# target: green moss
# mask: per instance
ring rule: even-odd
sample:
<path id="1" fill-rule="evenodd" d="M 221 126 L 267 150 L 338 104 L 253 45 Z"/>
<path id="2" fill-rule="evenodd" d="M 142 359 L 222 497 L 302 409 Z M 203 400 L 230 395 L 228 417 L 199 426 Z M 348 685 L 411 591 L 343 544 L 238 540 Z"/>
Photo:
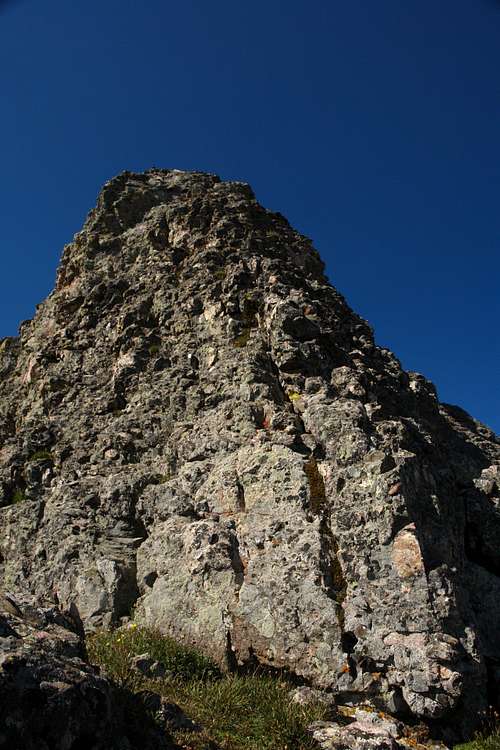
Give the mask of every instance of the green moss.
<path id="1" fill-rule="evenodd" d="M 148 347 L 148 351 L 150 355 L 152 355 L 157 354 L 160 350 L 160 345 L 158 344 L 153 344 Z"/>
<path id="2" fill-rule="evenodd" d="M 54 457 L 49 451 L 45 450 L 39 450 L 30 456 L 29 460 L 30 462 L 39 461 L 49 461 L 54 463 Z"/>
<path id="3" fill-rule="evenodd" d="M 217 270 L 213 273 L 214 278 L 221 281 L 225 279 L 226 275 L 226 269 L 222 268 Z"/>

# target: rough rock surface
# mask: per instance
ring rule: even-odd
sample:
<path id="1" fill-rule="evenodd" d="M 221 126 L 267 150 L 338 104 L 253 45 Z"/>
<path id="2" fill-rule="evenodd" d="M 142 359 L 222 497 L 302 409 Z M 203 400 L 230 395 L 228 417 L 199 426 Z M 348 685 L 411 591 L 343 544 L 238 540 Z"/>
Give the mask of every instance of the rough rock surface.
<path id="1" fill-rule="evenodd" d="M 350 724 L 341 724 L 334 722 L 317 722 L 310 727 L 311 734 L 322 750 L 400 750 L 405 746 L 396 740 L 402 739 L 402 728 L 390 717 L 381 716 L 375 712 L 357 709 Z"/>
<path id="2" fill-rule="evenodd" d="M 290 670 L 317 687 L 332 689 L 345 701 L 370 700 L 394 713 L 470 725 L 486 706 L 496 685 L 500 647 L 500 505 L 499 442 L 492 432 L 458 408 L 438 403 L 434 386 L 419 374 L 405 372 L 392 352 L 375 345 L 372 331 L 327 281 L 317 251 L 280 216 L 259 206 L 249 186 L 204 174 L 155 169 L 142 174 L 125 173 L 107 183 L 81 231 L 64 251 L 55 290 L 22 327 L 19 336 L 0 343 L 0 574 L 4 587 L 76 606 L 87 628 L 117 622 L 134 608 L 137 617 L 231 665 L 255 661 Z"/>
<path id="3" fill-rule="evenodd" d="M 447 746 L 441 741 L 432 740 L 430 736 L 429 727 L 424 724 L 405 725 L 392 716 L 375 710 L 368 706 L 353 707 L 341 706 L 333 721 L 318 721 L 309 726 L 308 730 L 321 750 L 448 750 Z"/>
<path id="4" fill-rule="evenodd" d="M 139 700 L 120 691 L 86 662 L 83 642 L 73 623 L 56 608 L 19 607 L 1 596 L 0 601 L 0 747 L 12 750 L 109 750 L 168 750 L 173 747 L 163 732 L 156 728 Z"/>

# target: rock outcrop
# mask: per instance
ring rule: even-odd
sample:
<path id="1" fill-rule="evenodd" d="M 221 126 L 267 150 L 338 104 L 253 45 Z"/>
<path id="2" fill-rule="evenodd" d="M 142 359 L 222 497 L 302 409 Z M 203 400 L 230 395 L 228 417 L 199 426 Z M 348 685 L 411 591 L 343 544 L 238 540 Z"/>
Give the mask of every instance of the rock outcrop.
<path id="1" fill-rule="evenodd" d="M 164 731 L 157 728 L 140 699 L 115 686 L 86 662 L 85 646 L 77 625 L 55 608 L 39 608 L 28 605 L 22 606 L 2 596 L 0 600 L 0 748 L 11 750 L 120 750 L 174 750 Z"/>
<path id="2" fill-rule="evenodd" d="M 64 251 L 55 290 L 15 337 L 0 343 L 0 579 L 5 589 L 75 606 L 87 628 L 115 623 L 130 613 L 229 665 L 257 662 L 292 671 L 314 686 L 336 692 L 342 701 L 369 701 L 394 713 L 471 727 L 498 688 L 500 644 L 500 448 L 495 435 L 460 409 L 439 403 L 433 385 L 419 374 L 405 372 L 392 352 L 375 345 L 372 331 L 325 278 L 323 264 L 308 240 L 293 230 L 282 216 L 262 209 L 248 186 L 204 174 L 154 169 L 142 174 L 125 173 L 106 184 L 80 233 Z"/>

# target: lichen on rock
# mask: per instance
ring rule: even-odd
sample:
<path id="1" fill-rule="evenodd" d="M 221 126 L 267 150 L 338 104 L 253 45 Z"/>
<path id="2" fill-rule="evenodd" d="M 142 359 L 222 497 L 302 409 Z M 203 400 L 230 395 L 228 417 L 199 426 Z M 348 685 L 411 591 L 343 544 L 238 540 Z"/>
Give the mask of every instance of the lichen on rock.
<path id="1" fill-rule="evenodd" d="M 462 410 L 439 403 L 434 387 L 420 375 L 405 372 L 393 353 L 376 345 L 370 326 L 354 313 L 325 277 L 323 262 L 308 240 L 292 229 L 284 217 L 261 208 L 248 186 L 206 174 L 154 169 L 142 174 L 124 173 L 105 185 L 83 228 L 64 250 L 55 289 L 15 339 L 5 339 L 0 346 L 0 578 L 9 590 L 75 607 L 88 629 L 113 624 L 130 615 L 206 652 L 224 666 L 260 663 L 289 672 L 352 701 L 369 700 L 396 713 L 471 729 L 495 691 L 500 640 L 500 498 L 498 438 Z"/>

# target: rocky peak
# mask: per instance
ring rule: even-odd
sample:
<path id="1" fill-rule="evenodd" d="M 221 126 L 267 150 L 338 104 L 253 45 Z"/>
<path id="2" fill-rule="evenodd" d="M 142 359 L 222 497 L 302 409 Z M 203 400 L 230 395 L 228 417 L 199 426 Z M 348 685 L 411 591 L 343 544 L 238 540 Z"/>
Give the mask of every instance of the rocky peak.
<path id="1" fill-rule="evenodd" d="M 141 174 L 124 173 L 105 185 L 84 226 L 64 251 L 55 289 L 16 338 L 0 342 L 0 577 L 4 589 L 75 608 L 88 629 L 131 615 L 205 651 L 227 667 L 256 662 L 287 670 L 354 703 L 368 700 L 395 713 L 471 727 L 498 686 L 500 574 L 499 440 L 459 408 L 439 404 L 433 385 L 421 375 L 405 372 L 392 352 L 376 346 L 370 326 L 355 314 L 324 276 L 324 265 L 308 239 L 293 230 L 284 217 L 261 208 L 248 186 L 201 173 L 154 169 Z"/>

